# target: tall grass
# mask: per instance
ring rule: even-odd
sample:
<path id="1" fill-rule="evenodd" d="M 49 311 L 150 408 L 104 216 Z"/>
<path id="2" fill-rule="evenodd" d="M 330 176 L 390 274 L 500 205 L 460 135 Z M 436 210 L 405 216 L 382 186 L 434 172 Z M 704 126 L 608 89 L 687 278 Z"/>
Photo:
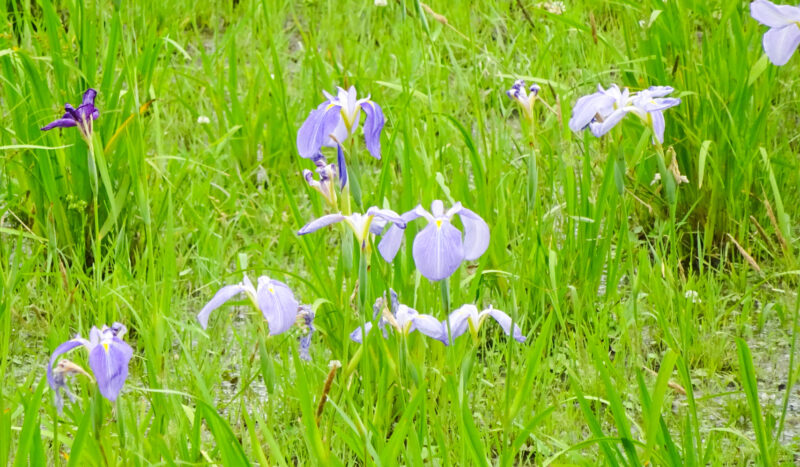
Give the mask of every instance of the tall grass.
<path id="1" fill-rule="evenodd" d="M 567 1 L 564 14 L 552 14 L 534 2 L 390 2 L 385 8 L 359 1 L 89 2 L 41 0 L 4 2 L 0 26 L 0 458 L 18 464 L 143 465 L 158 463 L 409 465 L 663 465 L 792 464 L 797 445 L 785 422 L 797 419 L 788 402 L 798 375 L 793 366 L 768 369 L 795 349 L 797 274 L 794 247 L 798 200 L 797 121 L 798 56 L 780 69 L 767 63 L 760 45 L 764 28 L 751 19 L 745 1 Z M 367 269 L 347 237 L 331 230 L 297 238 L 296 229 L 323 213 L 323 205 L 299 174 L 311 165 L 297 155 L 294 137 L 303 119 L 335 85 L 354 85 L 382 106 L 387 117 L 381 162 L 370 158 L 360 143 L 346 146 L 364 208 L 375 204 L 403 212 L 436 199 L 461 202 L 488 221 L 493 236 L 487 254 L 450 277 L 447 295 L 416 272 L 409 245 L 421 225 L 410 223 L 405 245 L 391 265 L 373 255 Z M 566 125 L 575 100 L 602 83 L 638 88 L 672 85 L 683 103 L 667 112 L 666 148 L 691 183 L 676 187 L 674 205 L 654 178 L 660 163 L 647 131 L 633 120 L 605 139 L 570 132 Z M 58 414 L 43 375 L 49 352 L 74 334 L 114 320 L 128 324 L 135 353 L 128 382 L 116 404 L 109 404 L 87 379 L 74 379 L 79 400 Z M 371 316 L 371 303 L 391 287 L 408 306 L 443 319 L 445 307 L 476 303 L 508 311 L 529 338 L 521 345 L 489 326 L 447 348 L 416 333 L 384 339 L 374 332 L 359 346 L 347 335 Z M 317 316 L 311 363 L 297 359 L 295 332 L 269 338 L 261 317 L 236 304 L 215 312 L 205 333 L 193 316 L 221 285 L 240 281 L 242 273 L 267 274 L 288 283 Z M 89 86 L 98 89 L 93 162 L 76 131 L 39 131 Z M 536 105 L 534 145 L 506 91 L 517 77 L 542 84 L 541 98 L 553 108 Z M 341 360 L 325 403 L 320 405 L 330 360 Z M 779 404 L 765 403 L 764 394 L 778 394 Z"/>

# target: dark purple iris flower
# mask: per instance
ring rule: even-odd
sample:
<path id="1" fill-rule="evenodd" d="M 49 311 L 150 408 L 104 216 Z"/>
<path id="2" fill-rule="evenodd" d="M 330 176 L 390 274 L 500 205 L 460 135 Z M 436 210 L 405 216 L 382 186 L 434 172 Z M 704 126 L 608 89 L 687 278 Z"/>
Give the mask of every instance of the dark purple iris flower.
<path id="1" fill-rule="evenodd" d="M 96 90 L 90 88 L 84 93 L 81 105 L 76 109 L 70 103 L 65 104 L 66 113 L 60 118 L 41 128 L 41 130 L 46 131 L 55 128 L 65 128 L 77 126 L 81 132 L 83 137 L 88 140 L 91 136 L 93 127 L 93 121 L 99 117 L 99 111 L 94 105 L 94 101 L 97 94 Z"/>
<path id="2" fill-rule="evenodd" d="M 63 405 L 63 398 L 59 392 L 63 389 L 71 400 L 75 399 L 66 386 L 66 377 L 79 373 L 89 376 L 84 370 L 73 363 L 63 359 L 54 367 L 57 357 L 81 346 L 85 347 L 89 352 L 89 364 L 96 379 L 101 394 L 111 402 L 115 401 L 124 384 L 128 374 L 128 365 L 133 353 L 132 348 L 120 338 L 127 332 L 125 326 L 119 323 L 114 323 L 111 327 L 103 326 L 101 330 L 93 326 L 88 340 L 78 336 L 58 346 L 51 356 L 47 370 L 47 376 L 50 387 L 55 391 L 56 405 L 60 411 Z"/>

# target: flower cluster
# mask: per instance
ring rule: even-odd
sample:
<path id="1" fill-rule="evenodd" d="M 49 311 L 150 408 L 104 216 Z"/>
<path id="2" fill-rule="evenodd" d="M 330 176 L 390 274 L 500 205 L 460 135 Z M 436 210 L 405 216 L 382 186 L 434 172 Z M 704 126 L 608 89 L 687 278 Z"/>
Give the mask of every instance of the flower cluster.
<path id="1" fill-rule="evenodd" d="M 579 98 L 574 107 L 569 126 L 572 131 L 579 132 L 589 128 L 593 135 L 597 137 L 603 136 L 621 121 L 627 114 L 632 113 L 641 119 L 645 125 L 651 128 L 658 143 L 663 144 L 664 140 L 665 122 L 663 114 L 663 110 L 676 106 L 682 101 L 677 98 L 665 98 L 675 90 L 668 86 L 653 86 L 640 92 L 631 94 L 627 88 L 622 90 L 615 84 L 606 89 L 599 85 L 596 93 Z"/>
<path id="2" fill-rule="evenodd" d="M 385 305 L 385 299 L 379 297 L 373 308 L 373 321 L 377 319 L 377 324 L 384 337 L 387 337 L 387 327 L 391 326 L 396 332 L 402 335 L 407 335 L 414 331 L 418 331 L 422 334 L 441 342 L 446 346 L 453 344 L 455 340 L 469 330 L 472 335 L 477 338 L 477 334 L 486 318 L 491 317 L 498 322 L 506 335 L 510 335 L 519 342 L 525 342 L 526 338 L 518 325 L 514 324 L 510 316 L 504 312 L 491 307 L 479 313 L 477 306 L 470 304 L 466 304 L 452 312 L 445 320 L 440 321 L 431 315 L 423 314 L 399 302 L 396 294 L 392 289 L 391 294 L 391 311 Z M 373 322 L 367 322 L 350 333 L 350 339 L 361 344 L 366 336 L 373 330 Z"/>

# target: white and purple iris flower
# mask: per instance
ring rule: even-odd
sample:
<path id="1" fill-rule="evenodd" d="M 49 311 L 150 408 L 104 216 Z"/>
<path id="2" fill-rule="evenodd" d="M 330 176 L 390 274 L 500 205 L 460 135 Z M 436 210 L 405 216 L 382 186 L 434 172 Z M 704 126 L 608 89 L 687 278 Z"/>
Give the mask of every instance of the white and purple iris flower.
<path id="1" fill-rule="evenodd" d="M 197 318 L 204 330 L 207 328 L 210 313 L 238 294 L 245 293 L 255 307 L 261 311 L 268 324 L 270 335 L 278 335 L 288 330 L 295 323 L 298 313 L 298 303 L 289 287 L 284 283 L 265 276 L 259 276 L 256 287 L 245 274 L 241 283 L 222 287 L 198 314 Z"/>
<path id="2" fill-rule="evenodd" d="M 490 239 L 489 227 L 479 215 L 457 203 L 446 212 L 442 201 L 436 200 L 431 203 L 431 213 L 420 206 L 402 215 L 402 220 L 407 223 L 423 216 L 429 224 L 419 232 L 414 239 L 412 252 L 416 267 L 422 275 L 432 281 L 438 281 L 449 277 L 456 271 L 462 262 L 476 260 L 487 250 Z M 391 262 L 396 255 L 403 237 L 403 231 L 394 224 L 387 230 L 378 246 L 378 250 L 387 262 Z M 451 222 L 455 215 L 459 215 L 464 229 L 463 235 Z"/>
<path id="3" fill-rule="evenodd" d="M 509 315 L 490 306 L 489 308 L 479 312 L 476 306 L 471 304 L 466 304 L 452 312 L 447 319 L 441 323 L 441 336 L 440 340 L 447 345 L 449 341 L 451 345 L 455 339 L 462 335 L 468 330 L 476 337 L 481 326 L 485 321 L 489 317 L 493 318 L 501 327 L 506 335 L 510 335 L 519 342 L 525 342 L 526 338 L 522 333 L 521 328 L 514 323 Z M 448 337 L 448 323 L 449 325 L 449 340 Z"/>
<path id="4" fill-rule="evenodd" d="M 346 170 L 340 145 L 358 129 L 362 109 L 366 115 L 363 127 L 366 146 L 371 155 L 377 159 L 381 158 L 380 136 L 385 122 L 384 115 L 380 106 L 374 102 L 369 97 L 358 99 L 355 87 L 351 86 L 348 90 L 339 87 L 335 96 L 323 90 L 326 100 L 311 112 L 299 130 L 297 136 L 297 148 L 301 157 L 314 160 L 320 156 L 322 147 L 337 147 L 340 178 L 343 187 L 346 182 Z"/>
<path id="5" fill-rule="evenodd" d="M 665 125 L 663 110 L 676 106 L 682 101 L 677 98 L 665 98 L 675 90 L 668 86 L 654 86 L 631 95 L 627 88 L 621 91 L 617 85 L 612 85 L 609 89 L 604 89 L 598 84 L 598 92 L 579 98 L 575 105 L 569 124 L 570 129 L 576 133 L 582 131 L 588 127 L 594 136 L 599 137 L 604 135 L 620 122 L 628 113 L 632 113 L 640 118 L 646 125 L 652 129 L 655 137 L 659 144 L 663 144 Z"/>
<path id="6" fill-rule="evenodd" d="M 65 104 L 66 113 L 61 118 L 56 120 L 41 128 L 42 131 L 47 131 L 56 128 L 65 128 L 77 126 L 81 132 L 83 138 L 88 140 L 92 133 L 93 125 L 93 121 L 99 117 L 99 112 L 94 105 L 94 101 L 97 94 L 96 90 L 89 88 L 84 93 L 81 105 L 76 109 L 70 103 Z"/>
<path id="7" fill-rule="evenodd" d="M 87 372 L 74 363 L 63 359 L 54 367 L 58 357 L 78 347 L 84 346 L 89 351 L 89 365 L 96 379 L 100 393 L 109 401 L 114 402 L 118 396 L 128 375 L 128 366 L 133 354 L 132 348 L 120 338 L 126 333 L 126 327 L 119 323 L 114 323 L 110 328 L 104 325 L 101 329 L 94 327 L 90 330 L 89 340 L 82 338 L 78 335 L 74 338 L 63 343 L 57 347 L 51 356 L 47 369 L 47 375 L 48 383 L 55 393 L 55 403 L 60 412 L 63 406 L 62 389 L 72 402 L 76 399 L 67 386 L 67 378 L 77 374 L 89 376 Z"/>
<path id="8" fill-rule="evenodd" d="M 766 0 L 756 0 L 750 4 L 751 16 L 760 23 L 771 28 L 764 34 L 762 43 L 766 55 L 774 65 L 781 66 L 787 63 L 800 43 L 800 6 L 784 5 L 778 5 Z"/>
<path id="9" fill-rule="evenodd" d="M 441 322 L 431 315 L 421 314 L 415 310 L 399 302 L 395 290 L 390 290 L 392 306 L 391 312 L 384 306 L 385 298 L 379 297 L 374 305 L 373 320 L 379 317 L 378 325 L 384 337 L 387 337 L 386 327 L 389 325 L 402 335 L 407 335 L 416 330 L 427 336 L 441 341 Z M 373 322 L 366 322 L 363 327 L 359 327 L 350 333 L 350 339 L 358 343 L 362 343 L 365 336 L 369 334 L 373 327 Z"/>
<path id="10" fill-rule="evenodd" d="M 510 90 L 506 91 L 508 97 L 517 102 L 522 110 L 525 117 L 529 120 L 533 118 L 533 108 L 541 87 L 533 83 L 528 89 L 524 80 L 517 80 Z"/>
<path id="11" fill-rule="evenodd" d="M 338 213 L 325 215 L 308 223 L 298 231 L 298 235 L 303 235 L 314 232 L 329 225 L 343 221 L 354 233 L 357 240 L 362 250 L 366 249 L 368 241 L 368 234 L 380 235 L 383 231 L 387 224 L 392 224 L 392 228 L 396 228 L 401 231 L 406 228 L 406 222 L 400 215 L 389 209 L 383 209 L 373 206 L 368 209 L 364 214 L 358 213 L 354 213 L 350 215 L 345 215 Z"/>

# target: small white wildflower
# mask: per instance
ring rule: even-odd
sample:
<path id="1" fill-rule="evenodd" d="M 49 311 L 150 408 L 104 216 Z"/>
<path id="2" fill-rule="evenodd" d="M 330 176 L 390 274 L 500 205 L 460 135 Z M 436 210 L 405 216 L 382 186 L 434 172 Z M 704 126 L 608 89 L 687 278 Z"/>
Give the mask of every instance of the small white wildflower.
<path id="1" fill-rule="evenodd" d="M 375 6 L 387 6 L 387 0 L 375 0 L 374 3 Z"/>
<path id="2" fill-rule="evenodd" d="M 661 174 L 657 172 L 657 174 L 656 172 L 653 179 L 650 183 L 651 187 L 652 186 L 661 181 Z"/>
<path id="3" fill-rule="evenodd" d="M 691 303 L 696 304 L 702 303 L 702 301 L 699 297 L 699 295 L 697 291 L 693 290 L 687 290 L 684 295 L 686 299 L 691 301 Z"/>
<path id="4" fill-rule="evenodd" d="M 342 366 L 341 362 L 338 360 L 331 360 L 328 365 L 329 369 L 332 370 L 335 368 L 341 368 Z"/>
<path id="5" fill-rule="evenodd" d="M 540 2 L 535 6 L 546 11 L 549 13 L 559 15 L 565 13 L 566 9 L 565 4 L 561 1 L 549 1 L 545 2 Z"/>
<path id="6" fill-rule="evenodd" d="M 198 116 L 197 121 L 198 124 L 208 124 L 210 123 L 210 119 L 206 116 L 200 115 L 202 116 Z"/>

